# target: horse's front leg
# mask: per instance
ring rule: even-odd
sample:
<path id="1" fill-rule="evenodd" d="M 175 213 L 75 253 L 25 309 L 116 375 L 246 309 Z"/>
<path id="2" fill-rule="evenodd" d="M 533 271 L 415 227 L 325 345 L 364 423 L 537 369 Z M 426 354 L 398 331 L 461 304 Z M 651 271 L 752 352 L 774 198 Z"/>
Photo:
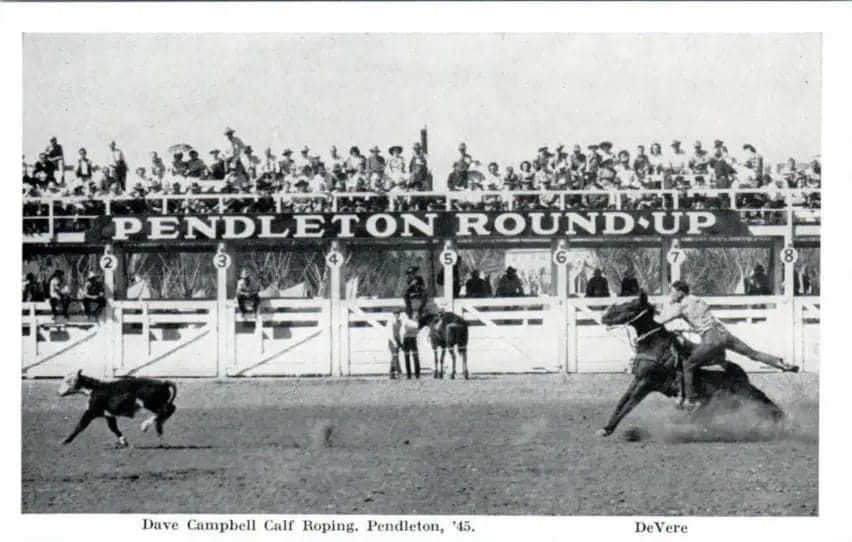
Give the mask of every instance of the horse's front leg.
<path id="1" fill-rule="evenodd" d="M 442 347 L 441 349 L 440 362 L 440 367 L 439 378 L 443 379 L 444 375 L 444 367 L 446 351 L 446 347 Z"/>
<path id="2" fill-rule="evenodd" d="M 640 402 L 652 391 L 652 386 L 645 381 L 635 377 L 620 399 L 613 413 L 608 422 L 598 433 L 601 436 L 607 436 L 612 433 L 623 418 Z"/>
<path id="3" fill-rule="evenodd" d="M 450 354 L 452 359 L 452 366 L 451 379 L 455 379 L 456 373 L 456 358 L 455 347 L 451 346 L 449 349 Z"/>

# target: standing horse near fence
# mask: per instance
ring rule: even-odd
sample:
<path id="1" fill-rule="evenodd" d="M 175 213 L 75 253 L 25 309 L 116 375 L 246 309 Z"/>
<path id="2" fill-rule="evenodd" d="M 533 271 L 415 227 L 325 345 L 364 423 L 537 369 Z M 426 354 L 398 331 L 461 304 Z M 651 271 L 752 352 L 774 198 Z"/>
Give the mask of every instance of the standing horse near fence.
<path id="1" fill-rule="evenodd" d="M 456 348 L 462 359 L 462 367 L 465 380 L 469 378 L 467 363 L 468 323 L 460 316 L 451 312 L 440 311 L 436 313 L 430 313 L 420 314 L 418 320 L 421 329 L 428 326 L 430 342 L 432 346 L 435 358 L 435 370 L 433 374 L 434 378 L 443 378 L 445 353 L 449 350 L 452 358 L 452 371 L 450 377 L 454 379 L 456 374 Z M 440 361 L 437 355 L 440 348 Z"/>

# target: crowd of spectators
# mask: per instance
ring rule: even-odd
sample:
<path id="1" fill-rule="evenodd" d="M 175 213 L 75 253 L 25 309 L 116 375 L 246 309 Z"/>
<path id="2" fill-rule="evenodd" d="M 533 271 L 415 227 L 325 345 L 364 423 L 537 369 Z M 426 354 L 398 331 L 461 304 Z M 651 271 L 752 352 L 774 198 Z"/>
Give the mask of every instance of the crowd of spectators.
<path id="1" fill-rule="evenodd" d="M 148 166 L 140 165 L 130 172 L 124 153 L 115 142 L 110 142 L 108 164 L 93 164 L 84 148 L 79 149 L 76 163 L 68 164 L 62 147 L 54 137 L 35 163 L 23 165 L 25 216 L 39 216 L 47 213 L 44 197 L 63 197 L 52 205 L 56 216 L 90 216 L 102 214 L 108 201 L 112 213 L 306 212 L 446 209 L 447 201 L 439 197 L 415 194 L 434 189 L 429 159 L 419 141 L 407 152 L 397 144 L 384 151 L 375 146 L 364 153 L 354 145 L 345 157 L 332 146 L 324 158 L 305 146 L 297 152 L 284 148 L 279 155 L 268 148 L 259 155 L 229 128 L 224 131 L 223 149 L 209 150 L 204 160 L 196 149 L 181 144 L 170 149 L 170 162 L 152 151 Z M 746 143 L 736 158 L 719 139 L 708 150 L 697 140 L 691 153 L 684 151 L 679 141 L 672 141 L 666 153 L 658 142 L 634 150 L 613 150 L 613 143 L 606 141 L 584 147 L 575 144 L 569 153 L 564 145 L 539 148 L 536 155 L 515 165 L 475 159 L 463 142 L 458 147 L 459 154 L 446 181 L 451 208 L 483 210 L 569 208 L 613 208 L 632 209 L 672 207 L 676 193 L 678 208 L 741 208 L 754 218 L 774 216 L 769 210 L 785 207 L 789 196 L 793 204 L 805 208 L 819 208 L 819 191 L 806 192 L 821 187 L 821 166 L 817 159 L 804 166 L 791 157 L 782 167 L 768 167 L 754 146 Z M 713 189 L 746 191 L 731 201 L 727 194 L 713 193 Z M 790 196 L 783 191 L 789 187 L 805 190 Z M 506 191 L 527 191 L 507 198 Z M 186 198 L 187 194 L 212 196 Z M 674 192 L 659 194 L 660 189 Z"/>

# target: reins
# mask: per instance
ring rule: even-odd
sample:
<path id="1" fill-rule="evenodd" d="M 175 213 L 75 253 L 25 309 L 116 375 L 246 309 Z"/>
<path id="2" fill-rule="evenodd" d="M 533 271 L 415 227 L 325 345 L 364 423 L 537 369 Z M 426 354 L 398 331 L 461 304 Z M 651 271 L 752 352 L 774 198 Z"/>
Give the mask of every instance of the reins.
<path id="1" fill-rule="evenodd" d="M 659 325 L 651 330 L 640 335 L 635 338 L 631 337 L 631 325 L 647 314 L 650 309 L 646 308 L 635 316 L 624 323 L 612 326 L 607 326 L 607 329 L 625 328 L 628 337 L 628 341 L 635 354 L 637 351 L 637 346 L 645 339 L 665 328 L 663 325 Z"/>

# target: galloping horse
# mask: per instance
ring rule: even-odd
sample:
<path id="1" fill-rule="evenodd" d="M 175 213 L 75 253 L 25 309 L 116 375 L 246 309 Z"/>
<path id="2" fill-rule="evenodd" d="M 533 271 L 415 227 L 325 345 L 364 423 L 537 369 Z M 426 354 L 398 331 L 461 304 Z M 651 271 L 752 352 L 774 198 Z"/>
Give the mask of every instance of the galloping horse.
<path id="1" fill-rule="evenodd" d="M 619 401 L 610 419 L 597 434 L 604 436 L 611 434 L 621 420 L 650 393 L 655 391 L 671 397 L 679 396 L 681 388 L 681 361 L 689 356 L 694 345 L 668 330 L 654 320 L 654 308 L 643 291 L 637 299 L 609 307 L 603 316 L 602 323 L 608 326 L 630 325 L 638 333 L 633 345 L 636 352 L 631 369 L 634 379 Z M 735 405 L 743 400 L 759 406 L 768 417 L 776 421 L 783 419 L 784 415 L 780 408 L 760 390 L 751 384 L 745 371 L 738 365 L 723 358 L 717 362 L 724 370 L 700 369 L 696 372 L 696 387 L 703 405 L 696 413 L 697 415 L 724 397 L 730 400 Z"/>
<path id="2" fill-rule="evenodd" d="M 467 361 L 468 323 L 460 316 L 451 312 L 440 312 L 436 313 L 424 313 L 419 316 L 419 328 L 429 327 L 429 336 L 435 358 L 435 370 L 433 374 L 433 378 L 443 378 L 444 370 L 444 359 L 445 355 L 448 349 L 452 358 L 452 370 L 450 378 L 455 378 L 456 370 L 456 348 L 461 356 L 464 378 L 469 379 Z M 439 348 L 441 352 L 439 361 L 438 352 Z"/>

